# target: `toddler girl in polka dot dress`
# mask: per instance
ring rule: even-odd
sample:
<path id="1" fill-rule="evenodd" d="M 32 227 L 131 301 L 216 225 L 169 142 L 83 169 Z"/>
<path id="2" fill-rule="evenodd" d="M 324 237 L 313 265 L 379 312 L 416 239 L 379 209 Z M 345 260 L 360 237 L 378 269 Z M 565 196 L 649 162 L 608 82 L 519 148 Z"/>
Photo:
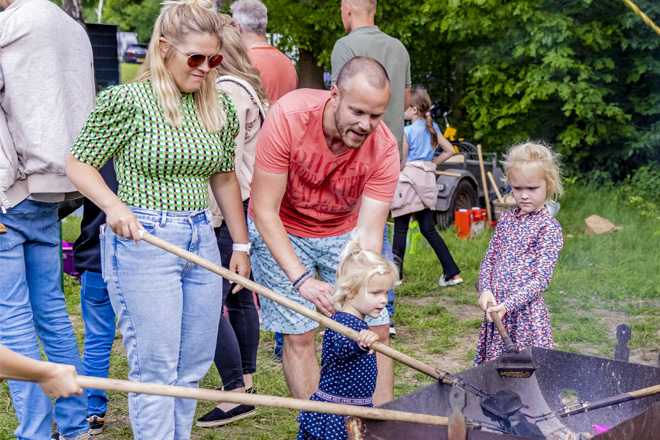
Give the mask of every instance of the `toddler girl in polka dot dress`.
<path id="1" fill-rule="evenodd" d="M 548 287 L 563 243 L 561 226 L 549 212 L 546 202 L 563 194 L 558 156 L 546 145 L 528 142 L 511 147 L 503 163 L 507 179 L 512 188 L 517 207 L 502 214 L 480 267 L 479 290 L 479 306 L 486 312 L 473 364 L 478 365 L 501 356 L 506 351 L 502 339 L 492 321 L 491 314 L 498 313 L 513 342 L 521 349 L 531 346 L 553 349 L 554 345 L 551 325 L 547 308 L 541 295 Z"/>
<path id="2" fill-rule="evenodd" d="M 324 332 L 319 389 L 311 396 L 310 400 L 372 407 L 372 397 L 376 385 L 377 371 L 376 354 L 368 348 L 379 339 L 377 334 L 371 331 L 364 320 L 366 315 L 377 318 L 387 303 L 387 294 L 398 277 L 398 270 L 395 265 L 378 254 L 362 249 L 355 238 L 347 244 L 340 257 L 332 300 L 337 311 L 332 319 L 360 333 L 358 343 L 328 328 Z M 297 420 L 301 424 L 297 439 L 347 439 L 347 432 L 343 416 L 302 411 Z"/>

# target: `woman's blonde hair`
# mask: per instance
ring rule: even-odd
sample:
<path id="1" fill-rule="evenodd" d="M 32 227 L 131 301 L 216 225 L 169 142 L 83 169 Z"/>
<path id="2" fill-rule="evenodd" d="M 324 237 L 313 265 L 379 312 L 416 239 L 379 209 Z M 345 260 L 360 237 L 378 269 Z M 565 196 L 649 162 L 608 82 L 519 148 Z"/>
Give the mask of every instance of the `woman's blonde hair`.
<path id="1" fill-rule="evenodd" d="M 164 113 L 166 121 L 171 125 L 177 127 L 182 127 L 182 118 L 180 113 L 181 95 L 165 62 L 177 51 L 172 46 L 164 58 L 161 54 L 159 38 L 164 38 L 175 46 L 182 43 L 187 36 L 192 33 L 212 35 L 218 37 L 218 52 L 222 46 L 222 25 L 210 0 L 171 0 L 164 2 L 155 24 L 145 61 L 139 75 L 134 82 L 151 81 L 156 98 Z M 210 132 L 216 132 L 224 127 L 226 120 L 226 115 L 219 101 L 216 83 L 217 72 L 213 69 L 207 75 L 200 88 L 193 94 L 198 116 L 205 129 Z"/>
<path id="2" fill-rule="evenodd" d="M 544 179 L 546 182 L 546 200 L 556 199 L 562 196 L 564 192 L 561 180 L 561 170 L 560 155 L 554 151 L 551 146 L 543 142 L 531 142 L 529 141 L 512 146 L 505 156 L 505 160 L 502 162 L 508 183 L 509 176 L 512 171 L 520 171 L 527 179 L 539 171 L 543 173 Z"/>
<path id="3" fill-rule="evenodd" d="M 222 51 L 223 57 L 223 61 L 216 69 L 219 75 L 231 75 L 243 79 L 255 90 L 262 105 L 265 109 L 270 105 L 270 101 L 266 92 L 258 70 L 250 61 L 247 55 L 247 49 L 239 32 L 231 16 L 224 14 L 219 14 L 220 20 L 223 25 L 223 46 Z"/>
<path id="4" fill-rule="evenodd" d="M 335 285 L 331 300 L 336 310 L 340 310 L 344 306 L 347 297 L 352 298 L 363 289 L 368 287 L 371 280 L 376 277 L 387 277 L 388 284 L 392 286 L 399 277 L 397 266 L 392 262 L 386 259 L 380 254 L 362 249 L 359 243 L 359 234 L 355 234 L 344 248 L 339 259 L 340 261 L 337 269 Z"/>

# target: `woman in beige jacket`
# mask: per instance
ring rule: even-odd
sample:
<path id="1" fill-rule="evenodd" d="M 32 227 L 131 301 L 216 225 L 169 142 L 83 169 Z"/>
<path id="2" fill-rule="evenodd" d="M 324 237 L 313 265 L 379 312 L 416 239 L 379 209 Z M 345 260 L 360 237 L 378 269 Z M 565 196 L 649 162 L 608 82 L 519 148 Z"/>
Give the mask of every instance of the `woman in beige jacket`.
<path id="1" fill-rule="evenodd" d="M 236 139 L 235 162 L 245 213 L 248 205 L 250 194 L 250 185 L 254 168 L 256 143 L 265 114 L 270 103 L 257 70 L 249 61 L 246 48 L 231 18 L 220 13 L 223 23 L 223 61 L 217 68 L 219 75 L 217 82 L 218 89 L 228 94 L 237 112 L 240 128 Z M 259 318 L 252 292 L 239 286 L 233 287 L 224 279 L 223 292 L 223 304 L 227 306 L 228 318 L 222 314 L 219 324 L 214 361 L 221 377 L 224 391 L 252 392 L 252 375 L 256 370 L 256 358 L 259 341 Z M 254 406 L 233 404 L 224 402 L 197 420 L 197 426 L 206 427 L 221 426 L 254 415 L 256 411 Z M 214 226 L 223 266 L 227 268 L 233 248 L 246 245 L 235 245 L 225 223 L 223 214 L 215 203 L 211 205 Z"/>

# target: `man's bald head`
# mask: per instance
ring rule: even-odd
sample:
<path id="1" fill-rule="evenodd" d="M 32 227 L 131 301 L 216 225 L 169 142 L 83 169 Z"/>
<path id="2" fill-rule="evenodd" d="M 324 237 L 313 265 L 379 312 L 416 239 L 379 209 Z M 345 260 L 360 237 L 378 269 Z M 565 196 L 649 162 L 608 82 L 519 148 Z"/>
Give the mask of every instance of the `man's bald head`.
<path id="1" fill-rule="evenodd" d="M 342 3 L 351 3 L 353 10 L 357 13 L 369 15 L 371 14 L 375 14 L 377 5 L 377 0 L 342 0 Z"/>
<path id="2" fill-rule="evenodd" d="M 390 82 L 389 77 L 384 67 L 377 61 L 371 58 L 365 57 L 355 57 L 350 60 L 343 66 L 338 75 L 336 83 L 340 93 L 344 93 L 347 90 L 352 79 L 359 74 L 363 74 L 367 79 L 369 85 L 379 90 L 389 86 Z"/>

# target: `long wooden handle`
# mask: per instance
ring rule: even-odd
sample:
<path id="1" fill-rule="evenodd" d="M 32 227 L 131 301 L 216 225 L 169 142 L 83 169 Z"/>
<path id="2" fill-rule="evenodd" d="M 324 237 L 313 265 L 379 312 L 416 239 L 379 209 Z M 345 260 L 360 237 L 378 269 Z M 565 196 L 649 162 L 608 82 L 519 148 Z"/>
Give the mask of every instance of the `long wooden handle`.
<path id="1" fill-rule="evenodd" d="M 480 144 L 477 145 L 477 150 L 480 169 L 482 179 L 482 183 L 487 213 L 488 222 L 492 222 L 492 217 L 491 213 L 490 202 L 488 193 L 488 189 L 485 172 L 482 152 L 482 148 Z"/>
<path id="2" fill-rule="evenodd" d="M 5 225 L 4 226 L 1 222 L 0 225 L 0 235 L 6 234 L 7 232 Z"/>
<path id="3" fill-rule="evenodd" d="M 491 316 L 505 344 L 506 349 L 508 353 L 517 352 L 517 347 L 512 341 L 503 325 L 498 313 L 491 313 Z M 494 306 L 493 302 L 489 302 L 488 307 Z"/>
<path id="4" fill-rule="evenodd" d="M 487 173 L 488 178 L 490 181 L 498 199 L 499 203 L 504 203 L 504 201 L 497 185 L 491 172 L 489 170 Z"/>
<path id="5" fill-rule="evenodd" d="M 86 388 L 155 395 L 202 400 L 234 403 L 247 405 L 264 406 L 342 415 L 378 420 L 391 420 L 412 423 L 444 426 L 448 425 L 448 418 L 445 417 L 368 407 L 364 407 L 273 396 L 232 392 L 167 385 L 83 376 L 77 376 L 76 381 L 82 388 Z M 0 375 L 2 379 L 26 381 L 31 381 L 24 378 Z"/>
<path id="6" fill-rule="evenodd" d="M 436 170 L 436 171 L 433 172 L 437 175 L 442 175 L 446 176 L 459 178 L 462 177 L 461 174 L 457 173 Z"/>
<path id="7" fill-rule="evenodd" d="M 141 239 L 209 270 L 229 280 L 257 293 L 329 328 L 357 342 L 360 333 L 279 294 L 274 291 L 212 262 L 152 235 L 145 231 L 141 231 Z M 441 380 L 445 383 L 452 385 L 453 381 L 437 370 L 380 342 L 375 342 L 370 348 L 400 362 L 437 380 Z"/>

